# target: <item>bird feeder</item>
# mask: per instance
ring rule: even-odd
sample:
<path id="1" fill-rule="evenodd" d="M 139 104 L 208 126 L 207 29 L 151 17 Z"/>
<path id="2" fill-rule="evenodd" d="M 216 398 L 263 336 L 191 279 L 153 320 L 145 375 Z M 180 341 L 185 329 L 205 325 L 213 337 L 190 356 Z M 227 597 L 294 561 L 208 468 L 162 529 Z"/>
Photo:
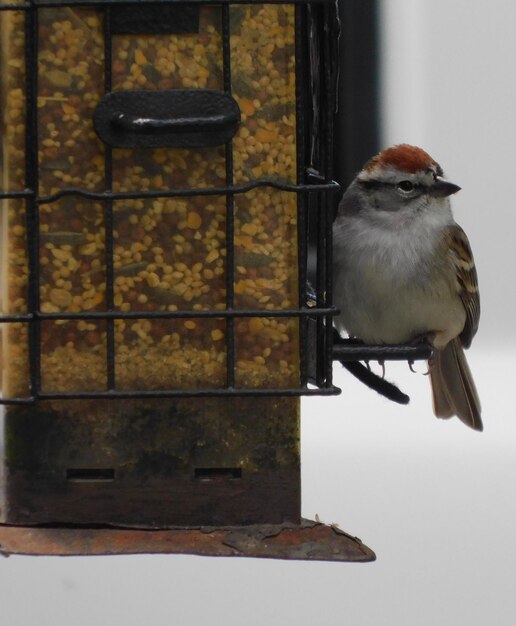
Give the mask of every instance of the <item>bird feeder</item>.
<path id="1" fill-rule="evenodd" d="M 375 555 L 358 540 L 330 527 L 300 519 L 299 397 L 339 393 L 332 380 L 331 230 L 336 183 L 332 179 L 332 130 L 335 108 L 337 19 L 334 1 L 232 2 L 33 0 L 0 4 L 1 214 L 1 384 L 4 428 L 0 542 L 7 553 L 82 554 L 121 552 L 183 552 L 370 561 Z M 314 295 L 307 294 L 308 239 L 315 242 Z"/>

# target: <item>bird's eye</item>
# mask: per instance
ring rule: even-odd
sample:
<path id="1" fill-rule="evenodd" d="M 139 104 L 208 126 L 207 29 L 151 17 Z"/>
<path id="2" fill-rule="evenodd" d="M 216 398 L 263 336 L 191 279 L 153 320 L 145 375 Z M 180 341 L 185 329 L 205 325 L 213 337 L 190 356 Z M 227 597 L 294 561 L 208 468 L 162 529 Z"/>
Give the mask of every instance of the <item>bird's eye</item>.
<path id="1" fill-rule="evenodd" d="M 411 181 L 407 180 L 403 180 L 397 184 L 397 188 L 402 191 L 406 193 L 413 191 L 414 187 L 414 185 Z"/>

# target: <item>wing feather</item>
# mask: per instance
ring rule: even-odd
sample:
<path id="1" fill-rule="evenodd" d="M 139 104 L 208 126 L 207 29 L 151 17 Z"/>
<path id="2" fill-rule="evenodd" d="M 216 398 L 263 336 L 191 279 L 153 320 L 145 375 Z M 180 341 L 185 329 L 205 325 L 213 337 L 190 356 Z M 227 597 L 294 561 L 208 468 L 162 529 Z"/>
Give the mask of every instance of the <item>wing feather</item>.
<path id="1" fill-rule="evenodd" d="M 456 223 L 450 230 L 449 254 L 452 262 L 457 282 L 457 288 L 466 312 L 466 320 L 464 328 L 460 336 L 462 345 L 467 349 L 471 344 L 472 340 L 476 333 L 478 328 L 480 315 L 480 303 L 477 274 L 470 244 L 468 239 L 462 228 Z"/>

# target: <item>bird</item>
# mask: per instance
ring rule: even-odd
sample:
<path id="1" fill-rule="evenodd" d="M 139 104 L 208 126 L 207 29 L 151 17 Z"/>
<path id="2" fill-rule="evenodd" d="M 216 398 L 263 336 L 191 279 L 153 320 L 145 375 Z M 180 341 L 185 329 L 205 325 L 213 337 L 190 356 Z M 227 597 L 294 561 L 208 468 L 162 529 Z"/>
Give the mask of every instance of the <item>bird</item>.
<path id="1" fill-rule="evenodd" d="M 421 147 L 400 143 L 385 149 L 370 159 L 352 181 L 340 201 L 333 226 L 333 267 L 334 301 L 339 312 L 334 319 L 337 331 L 371 344 L 403 344 L 427 341 L 433 348 L 428 364 L 434 412 L 438 418 L 458 417 L 464 424 L 480 432 L 483 428 L 480 399 L 463 350 L 469 348 L 479 326 L 480 302 L 477 273 L 470 244 L 464 230 L 454 221 L 449 198 L 461 188 L 445 178 L 441 166 Z"/>

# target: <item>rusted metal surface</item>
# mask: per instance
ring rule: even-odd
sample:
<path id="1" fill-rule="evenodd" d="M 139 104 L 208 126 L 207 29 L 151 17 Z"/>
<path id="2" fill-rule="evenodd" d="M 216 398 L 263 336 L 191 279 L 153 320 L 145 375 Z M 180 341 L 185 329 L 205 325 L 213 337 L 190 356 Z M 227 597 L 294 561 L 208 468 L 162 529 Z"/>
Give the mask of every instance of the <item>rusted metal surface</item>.
<path id="1" fill-rule="evenodd" d="M 59 556 L 137 554 L 184 554 L 210 556 L 228 556 L 274 558 L 278 559 L 365 562 L 376 560 L 375 554 L 357 538 L 351 536 L 335 527 L 303 519 L 302 524 L 265 525 L 218 528 L 213 527 L 152 530 L 109 528 L 59 528 L 0 525 L 0 553 L 6 556 L 14 554 Z"/>

